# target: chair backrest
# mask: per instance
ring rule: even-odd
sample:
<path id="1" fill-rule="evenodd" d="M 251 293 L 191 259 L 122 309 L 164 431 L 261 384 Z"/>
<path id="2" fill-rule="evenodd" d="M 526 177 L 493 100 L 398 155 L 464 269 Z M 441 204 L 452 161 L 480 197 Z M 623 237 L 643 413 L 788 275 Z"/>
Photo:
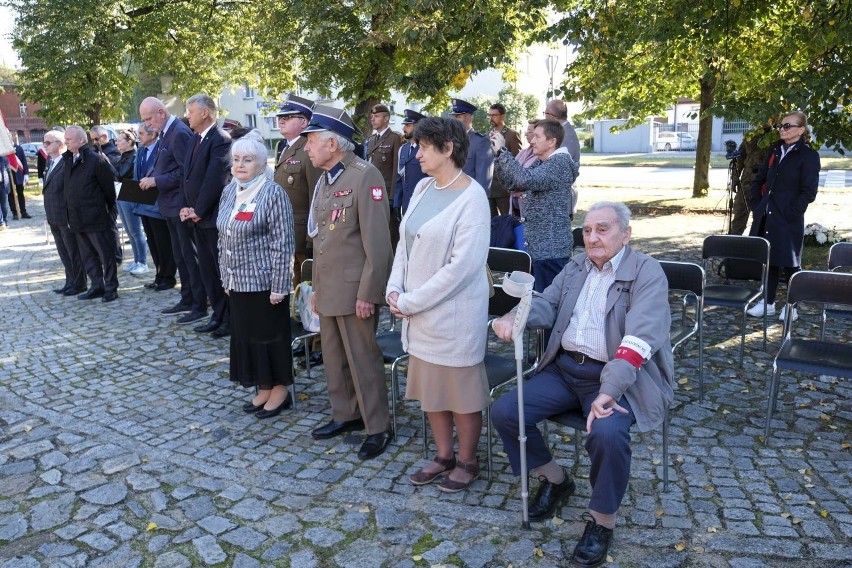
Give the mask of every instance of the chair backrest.
<path id="1" fill-rule="evenodd" d="M 842 242 L 840 243 L 836 243 L 829 248 L 828 265 L 828 270 L 834 270 L 838 268 L 852 268 L 852 243 L 848 242 Z"/>
<path id="2" fill-rule="evenodd" d="M 788 303 L 808 302 L 852 305 L 852 274 L 840 272 L 803 270 L 795 273 L 790 279 L 787 296 Z"/>
<path id="3" fill-rule="evenodd" d="M 488 265 L 490 269 L 498 274 L 495 278 L 494 294 L 489 300 L 489 308 L 488 312 L 490 316 L 501 316 L 505 314 L 518 304 L 519 299 L 510 296 L 502 290 L 502 279 L 506 272 L 519 271 L 531 273 L 532 269 L 532 263 L 530 255 L 524 251 L 494 247 L 490 247 L 488 254 Z"/>
<path id="4" fill-rule="evenodd" d="M 583 232 L 583 226 L 579 227 L 575 227 L 572 231 L 573 243 L 573 248 L 576 249 L 580 248 L 585 249 L 584 237 Z"/>
<path id="5" fill-rule="evenodd" d="M 744 280 L 756 280 L 765 281 L 765 276 L 769 263 L 770 244 L 765 238 L 754 236 L 726 235 L 711 235 L 705 238 L 702 248 L 702 255 L 705 270 L 707 260 L 714 258 L 722 258 L 726 260 L 725 271 L 725 279 Z"/>
<path id="6" fill-rule="evenodd" d="M 704 295 L 705 276 L 705 272 L 702 267 L 694 263 L 670 261 L 659 261 L 668 280 L 668 284 L 669 290 L 678 290 L 694 294 L 699 297 Z"/>
<path id="7" fill-rule="evenodd" d="M 301 281 L 312 281 L 312 271 L 313 259 L 307 259 L 302 262 L 301 269 Z"/>

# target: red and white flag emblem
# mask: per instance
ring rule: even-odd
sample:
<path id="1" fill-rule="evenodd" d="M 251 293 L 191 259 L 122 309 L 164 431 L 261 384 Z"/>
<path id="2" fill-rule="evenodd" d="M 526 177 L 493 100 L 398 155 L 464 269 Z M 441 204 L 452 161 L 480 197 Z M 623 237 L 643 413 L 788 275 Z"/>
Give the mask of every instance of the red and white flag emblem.
<path id="1" fill-rule="evenodd" d="M 371 195 L 373 200 L 377 201 L 381 201 L 383 197 L 383 188 L 379 186 L 372 186 L 371 189 Z"/>

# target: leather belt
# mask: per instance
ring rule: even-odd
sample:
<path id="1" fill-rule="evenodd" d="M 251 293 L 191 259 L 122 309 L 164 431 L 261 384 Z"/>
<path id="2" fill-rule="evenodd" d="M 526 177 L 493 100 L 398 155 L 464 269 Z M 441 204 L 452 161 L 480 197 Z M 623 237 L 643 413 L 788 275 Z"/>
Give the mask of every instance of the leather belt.
<path id="1" fill-rule="evenodd" d="M 570 351 L 563 348 L 559 348 L 561 352 L 570 357 L 578 364 L 582 365 L 587 364 L 596 364 L 601 366 L 605 365 L 605 362 L 593 359 L 589 356 L 583 353 L 575 351 Z"/>

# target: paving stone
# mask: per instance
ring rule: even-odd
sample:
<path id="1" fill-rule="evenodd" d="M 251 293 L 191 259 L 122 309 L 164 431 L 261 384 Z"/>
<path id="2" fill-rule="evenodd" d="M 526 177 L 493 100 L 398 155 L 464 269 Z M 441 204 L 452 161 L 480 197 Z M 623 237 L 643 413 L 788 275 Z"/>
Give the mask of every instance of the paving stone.
<path id="1" fill-rule="evenodd" d="M 133 472 L 126 477 L 127 482 L 131 488 L 137 491 L 145 491 L 158 488 L 160 487 L 160 483 L 152 476 L 141 472 Z"/>
<path id="2" fill-rule="evenodd" d="M 30 520 L 30 524 L 33 530 L 40 531 L 53 528 L 69 521 L 71 517 L 73 505 L 75 498 L 74 494 L 67 493 L 55 499 L 51 499 L 39 502 L 32 507 Z"/>
<path id="3" fill-rule="evenodd" d="M 406 527 L 411 521 L 413 517 L 412 513 L 388 508 L 380 508 L 375 511 L 377 525 L 381 529 L 394 529 Z"/>
<path id="4" fill-rule="evenodd" d="M 20 513 L 16 513 L 16 514 L 0 517 L 0 540 L 7 541 L 15 540 L 25 535 L 28 527 L 28 523 L 25 516 Z"/>
<path id="5" fill-rule="evenodd" d="M 54 534 L 66 540 L 71 540 L 76 538 L 87 530 L 83 525 L 75 524 L 69 524 L 54 531 Z"/>
<path id="6" fill-rule="evenodd" d="M 198 525 L 207 531 L 214 535 L 217 535 L 235 527 L 236 525 L 226 518 L 218 516 L 210 516 L 198 521 Z"/>
<path id="7" fill-rule="evenodd" d="M 39 461 L 42 467 L 46 469 L 54 468 L 63 465 L 69 461 L 69 458 L 62 452 L 54 450 L 40 456 Z"/>
<path id="8" fill-rule="evenodd" d="M 281 559 L 288 553 L 293 546 L 291 542 L 285 541 L 278 541 L 273 544 L 263 553 L 261 557 L 263 560 L 273 562 Z"/>
<path id="9" fill-rule="evenodd" d="M 242 500 L 228 511 L 229 514 L 251 521 L 258 521 L 267 515 L 269 511 L 266 503 L 254 498 L 251 498 Z"/>
<path id="10" fill-rule="evenodd" d="M 240 527 L 224 534 L 219 537 L 221 540 L 240 547 L 246 550 L 254 550 L 260 546 L 263 542 L 267 540 L 266 536 L 248 527 Z"/>
<path id="11" fill-rule="evenodd" d="M 720 536 L 709 540 L 706 546 L 706 550 L 713 551 L 739 553 L 748 553 L 780 556 L 786 558 L 800 558 L 802 554 L 801 546 L 798 542 L 777 539 L 761 538 L 762 539 L 750 538 L 735 538 L 727 536 Z"/>
<path id="12" fill-rule="evenodd" d="M 469 568 L 482 568 L 492 561 L 494 557 L 498 552 L 497 548 L 493 545 L 488 543 L 482 543 L 471 546 L 464 547 L 456 554 Z"/>
<path id="13" fill-rule="evenodd" d="M 260 568 L 261 565 L 259 561 L 242 553 L 236 553 L 232 567 L 233 568 Z"/>
<path id="14" fill-rule="evenodd" d="M 93 548 L 101 552 L 105 552 L 114 548 L 118 544 L 103 533 L 97 532 L 85 534 L 77 539 L 87 544 Z"/>
<path id="15" fill-rule="evenodd" d="M 30 556 L 20 556 L 8 560 L 3 563 L 0 568 L 40 568 L 40 563 L 34 558 Z"/>
<path id="16" fill-rule="evenodd" d="M 47 558 L 58 558 L 71 555 L 78 551 L 78 547 L 65 543 L 51 544 L 53 543 L 46 543 L 38 548 L 38 553 Z"/>
<path id="17" fill-rule="evenodd" d="M 523 539 L 510 544 L 503 553 L 503 556 L 512 563 L 525 563 L 532 557 L 535 544 L 530 539 Z"/>
<path id="18" fill-rule="evenodd" d="M 123 483 L 117 482 L 113 482 L 83 493 L 80 497 L 87 502 L 99 505 L 114 505 L 125 499 L 127 495 L 127 488 Z"/>
<path id="19" fill-rule="evenodd" d="M 105 460 L 102 465 L 102 470 L 104 474 L 109 475 L 128 469 L 141 463 L 139 456 L 131 453 L 118 456 Z"/>
<path id="20" fill-rule="evenodd" d="M 291 533 L 300 529 L 302 526 L 295 514 L 288 513 L 268 518 L 264 523 L 265 530 L 269 532 L 274 537 L 279 538 L 283 535 Z"/>
<path id="21" fill-rule="evenodd" d="M 164 549 L 169 543 L 172 538 L 168 535 L 158 535 L 151 538 L 147 546 L 148 551 L 152 553 L 157 553 Z"/>
<path id="22" fill-rule="evenodd" d="M 62 475 L 60 471 L 56 469 L 52 469 L 42 473 L 39 477 L 46 483 L 53 485 L 57 485 L 61 481 Z"/>
<path id="23" fill-rule="evenodd" d="M 334 556 L 334 560 L 338 566 L 345 568 L 381 568 L 390 555 L 381 547 L 374 543 L 359 539 L 353 542 L 341 552 Z"/>
<path id="24" fill-rule="evenodd" d="M 757 559 L 744 557 L 736 557 L 730 559 L 729 562 L 730 568 L 773 568 L 772 565 Z"/>
<path id="25" fill-rule="evenodd" d="M 648 556 L 642 559 L 642 566 L 646 568 L 679 568 L 688 564 L 688 552 L 667 552 Z"/>
<path id="26" fill-rule="evenodd" d="M 204 563 L 208 565 L 213 565 L 224 561 L 228 558 L 225 553 L 216 541 L 216 537 L 209 535 L 194 539 L 192 542 L 199 556 Z"/>
<path id="27" fill-rule="evenodd" d="M 301 568 L 317 568 L 319 565 L 315 554 L 310 550 L 301 550 L 290 556 L 290 566 L 297 566 Z"/>
<path id="28" fill-rule="evenodd" d="M 343 534 L 338 531 L 323 527 L 312 527 L 307 529 L 304 534 L 305 538 L 315 545 L 323 548 L 327 548 L 333 546 L 345 538 Z"/>
<path id="29" fill-rule="evenodd" d="M 41 440 L 39 441 L 22 444 L 8 451 L 8 455 L 9 455 L 17 460 L 22 460 L 33 457 L 54 449 L 53 443 L 48 440 Z"/>
<path id="30" fill-rule="evenodd" d="M 196 526 L 197 527 L 192 527 L 180 534 L 173 538 L 172 541 L 175 544 L 180 544 L 191 541 L 200 537 L 204 536 L 204 531 Z"/>
<path id="31" fill-rule="evenodd" d="M 159 556 L 154 563 L 154 568 L 190 568 L 191 564 L 190 559 L 180 553 L 175 551 L 171 551 Z"/>

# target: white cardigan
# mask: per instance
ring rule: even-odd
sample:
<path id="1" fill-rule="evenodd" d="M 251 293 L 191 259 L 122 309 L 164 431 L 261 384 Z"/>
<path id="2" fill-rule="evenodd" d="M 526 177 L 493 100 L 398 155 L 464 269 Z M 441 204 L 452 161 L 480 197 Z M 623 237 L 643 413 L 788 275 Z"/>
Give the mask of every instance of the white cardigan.
<path id="1" fill-rule="evenodd" d="M 470 186 L 442 212 L 422 225 L 416 234 L 410 253 L 404 236 L 408 214 L 403 218 L 400 228 L 401 238 L 398 245 L 386 294 L 399 293 L 397 304 L 401 312 L 411 316 L 403 320 L 402 341 L 405 351 L 427 362 L 452 367 L 466 367 L 481 363 L 485 356 L 489 293 L 485 268 L 490 240 L 490 212 L 485 190 L 472 178 Z M 414 211 L 433 179 L 425 178 L 415 188 L 408 211 Z"/>

